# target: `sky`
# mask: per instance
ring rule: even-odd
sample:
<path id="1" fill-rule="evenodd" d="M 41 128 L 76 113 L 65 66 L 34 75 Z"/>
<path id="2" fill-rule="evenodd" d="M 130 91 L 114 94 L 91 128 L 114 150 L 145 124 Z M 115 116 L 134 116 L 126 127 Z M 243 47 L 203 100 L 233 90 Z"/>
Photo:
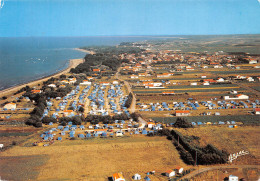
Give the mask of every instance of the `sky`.
<path id="1" fill-rule="evenodd" d="M 260 0 L 0 0 L 2 8 L 0 10 L 0 37 L 16 37 L 39 36 L 99 36 L 152 35 L 192 35 L 247 34 L 260 34 Z"/>

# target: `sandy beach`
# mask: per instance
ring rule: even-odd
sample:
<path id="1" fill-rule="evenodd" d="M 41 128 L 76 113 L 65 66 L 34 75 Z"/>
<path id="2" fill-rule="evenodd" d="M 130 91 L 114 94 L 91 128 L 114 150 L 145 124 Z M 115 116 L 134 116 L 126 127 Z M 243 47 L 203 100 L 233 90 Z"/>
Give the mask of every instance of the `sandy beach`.
<path id="1" fill-rule="evenodd" d="M 69 66 L 64 70 L 58 72 L 49 76 L 42 78 L 39 79 L 31 82 L 26 83 L 5 89 L 0 91 L 0 97 L 8 95 L 10 95 L 16 92 L 27 85 L 31 87 L 39 84 L 43 82 L 43 81 L 47 81 L 49 78 L 53 77 L 57 77 L 63 74 L 65 74 L 69 72 L 71 68 L 74 68 L 81 63 L 85 62 L 84 61 L 84 59 L 74 59 L 70 60 Z M 82 50 L 80 49 L 74 49 L 80 51 Z M 88 51 L 87 53 L 89 53 Z"/>

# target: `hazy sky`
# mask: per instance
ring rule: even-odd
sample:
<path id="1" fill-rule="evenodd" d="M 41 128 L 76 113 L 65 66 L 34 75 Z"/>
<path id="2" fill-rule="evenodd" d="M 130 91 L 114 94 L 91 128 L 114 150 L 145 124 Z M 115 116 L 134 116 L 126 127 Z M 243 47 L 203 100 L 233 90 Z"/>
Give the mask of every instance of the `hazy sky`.
<path id="1" fill-rule="evenodd" d="M 253 34 L 260 33 L 260 3 L 256 0 L 4 0 L 4 6 L 0 10 L 0 37 L 29 36 L 77 36 L 110 35 L 179 35 L 214 34 Z M 3 5 L 3 0 L 0 1 Z"/>

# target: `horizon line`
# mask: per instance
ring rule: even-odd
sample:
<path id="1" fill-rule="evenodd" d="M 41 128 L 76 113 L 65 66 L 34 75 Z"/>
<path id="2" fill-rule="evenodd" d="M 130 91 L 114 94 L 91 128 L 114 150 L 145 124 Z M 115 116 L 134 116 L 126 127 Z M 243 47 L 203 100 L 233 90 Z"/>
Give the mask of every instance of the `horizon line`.
<path id="1" fill-rule="evenodd" d="M 0 36 L 0 38 L 37 38 L 41 37 L 44 38 L 61 37 L 61 38 L 64 37 L 96 37 L 154 37 L 171 36 L 223 36 L 240 35 L 260 35 L 260 33 L 249 33 L 245 34 L 185 34 L 181 35 L 179 34 L 173 35 L 175 34 L 168 35 L 170 34 L 160 35 L 92 35 L 74 36 Z"/>

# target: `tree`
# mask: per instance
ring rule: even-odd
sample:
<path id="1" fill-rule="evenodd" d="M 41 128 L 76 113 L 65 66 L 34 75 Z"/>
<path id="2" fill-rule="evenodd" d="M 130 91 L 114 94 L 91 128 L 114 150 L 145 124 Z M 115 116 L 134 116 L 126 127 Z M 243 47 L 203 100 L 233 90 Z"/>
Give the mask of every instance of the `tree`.
<path id="1" fill-rule="evenodd" d="M 185 119 L 183 118 L 177 118 L 176 122 L 174 123 L 174 127 L 179 128 L 191 128 L 194 126 L 192 124 Z"/>

